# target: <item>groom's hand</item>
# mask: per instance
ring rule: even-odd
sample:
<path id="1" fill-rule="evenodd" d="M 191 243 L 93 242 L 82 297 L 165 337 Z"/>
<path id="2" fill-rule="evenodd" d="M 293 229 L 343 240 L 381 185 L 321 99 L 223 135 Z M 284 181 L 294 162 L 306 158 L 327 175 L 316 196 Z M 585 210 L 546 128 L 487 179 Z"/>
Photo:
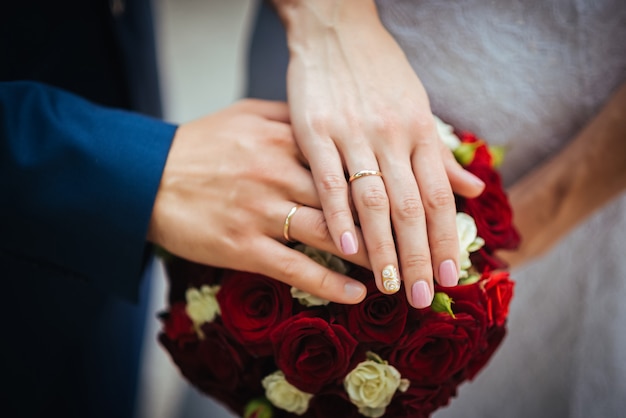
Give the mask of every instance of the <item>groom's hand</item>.
<path id="1" fill-rule="evenodd" d="M 337 254 L 337 250 L 329 235 L 311 174 L 305 166 L 292 134 L 287 106 L 283 103 L 254 100 L 245 100 L 217 113 L 180 126 L 177 131 L 169 154 L 155 202 L 147 239 L 174 254 L 192 261 L 213 266 L 260 273 L 279 280 L 320 297 L 340 303 L 357 303 L 365 297 L 365 287 L 359 282 L 321 266 L 308 257 L 286 245 L 285 237 Z M 346 259 L 369 267 L 363 244 L 362 250 Z M 286 217 L 295 205 L 302 205 L 289 219 L 289 225 L 285 227 Z M 363 240 L 357 229 L 357 240 Z"/>

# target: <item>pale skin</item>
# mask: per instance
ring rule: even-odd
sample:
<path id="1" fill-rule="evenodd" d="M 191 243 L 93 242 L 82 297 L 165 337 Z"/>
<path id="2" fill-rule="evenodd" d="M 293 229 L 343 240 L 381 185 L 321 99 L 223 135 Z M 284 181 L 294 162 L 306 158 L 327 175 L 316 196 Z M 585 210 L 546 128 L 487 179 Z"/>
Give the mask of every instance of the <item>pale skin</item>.
<path id="1" fill-rule="evenodd" d="M 444 286 L 457 285 L 459 256 L 453 192 L 469 197 L 476 197 L 485 187 L 481 181 L 461 168 L 438 138 L 426 92 L 397 43 L 381 24 L 374 2 L 370 0 L 273 0 L 274 4 L 286 28 L 290 57 L 287 80 L 288 99 L 295 138 L 310 166 L 333 243 L 345 256 L 362 249 L 355 224 L 361 225 L 364 242 L 379 289 L 384 292 L 382 273 L 386 266 L 397 267 L 411 305 L 417 308 L 429 307 L 433 296 L 433 278 Z M 348 184 L 347 177 L 361 170 L 379 170 L 384 176 L 366 176 Z M 357 213 L 353 217 L 351 200 Z"/>
<path id="2" fill-rule="evenodd" d="M 510 188 L 509 196 L 514 213 L 514 222 L 520 232 L 522 239 L 520 248 L 512 252 L 502 252 L 498 254 L 513 267 L 523 264 L 542 255 L 551 248 L 565 235 L 593 213 L 626 190 L 626 84 L 623 84 L 600 111 L 568 145 L 554 157 L 524 177 Z"/>
<path id="3" fill-rule="evenodd" d="M 148 234 L 148 240 L 183 258 L 208 265 L 260 273 L 331 301 L 349 304 L 359 303 L 365 296 L 365 286 L 359 282 L 325 268 L 301 253 L 288 247 L 283 237 L 283 222 L 288 212 L 297 203 L 304 204 L 293 217 L 289 231 L 289 238 L 339 255 L 328 232 L 313 180 L 294 141 L 286 104 L 257 100 L 244 100 L 214 114 L 182 125 L 177 129 L 165 167 L 155 202 Z M 367 256 L 363 250 L 343 258 L 369 268 Z M 362 243 L 362 236 L 357 228 L 356 239 Z"/>

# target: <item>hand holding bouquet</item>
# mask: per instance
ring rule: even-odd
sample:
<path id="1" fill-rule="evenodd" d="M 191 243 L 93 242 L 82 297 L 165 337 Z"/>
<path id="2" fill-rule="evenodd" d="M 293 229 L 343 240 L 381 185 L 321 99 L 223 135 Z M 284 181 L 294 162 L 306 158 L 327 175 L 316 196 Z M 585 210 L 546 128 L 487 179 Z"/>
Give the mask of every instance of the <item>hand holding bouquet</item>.
<path id="1" fill-rule="evenodd" d="M 264 276 L 240 271 L 220 270 L 175 258 L 165 261 L 170 281 L 169 308 L 163 315 L 163 331 L 159 338 L 186 379 L 199 390 L 225 404 L 239 415 L 247 417 L 422 417 L 447 404 L 462 382 L 472 379 L 486 364 L 504 337 L 509 304 L 512 297 L 513 284 L 503 263 L 494 256 L 495 250 L 516 248 L 520 238 L 512 225 L 512 214 L 497 171 L 498 154 L 471 133 L 454 133 L 451 127 L 440 122 L 440 135 L 462 165 L 487 183 L 482 195 L 474 199 L 457 198 L 457 226 L 461 250 L 461 279 L 457 287 L 447 288 L 437 286 L 434 301 L 429 308 L 418 310 L 409 306 L 403 292 L 387 296 L 377 291 L 371 271 L 349 264 L 329 254 L 301 245 L 296 248 L 323 264 L 363 282 L 368 288 L 367 298 L 358 305 L 343 305 L 329 302 Z"/>

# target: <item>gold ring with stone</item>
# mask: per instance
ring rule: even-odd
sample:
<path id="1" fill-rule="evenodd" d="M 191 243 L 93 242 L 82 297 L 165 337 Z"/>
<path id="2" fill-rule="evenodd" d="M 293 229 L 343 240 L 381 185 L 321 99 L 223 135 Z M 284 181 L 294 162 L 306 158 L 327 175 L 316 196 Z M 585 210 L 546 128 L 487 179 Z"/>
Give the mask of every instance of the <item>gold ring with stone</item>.
<path id="1" fill-rule="evenodd" d="M 382 177 L 382 172 L 381 172 L 377 170 L 362 170 L 357 172 L 349 177 L 349 183 L 350 183 L 357 179 L 367 176 L 375 176 Z"/>
<path id="2" fill-rule="evenodd" d="M 297 204 L 291 208 L 285 219 L 283 227 L 283 235 L 284 239 L 288 242 L 295 242 L 290 238 L 289 233 L 289 229 L 291 222 L 292 218 L 295 214 L 298 209 L 302 206 L 301 204 Z"/>

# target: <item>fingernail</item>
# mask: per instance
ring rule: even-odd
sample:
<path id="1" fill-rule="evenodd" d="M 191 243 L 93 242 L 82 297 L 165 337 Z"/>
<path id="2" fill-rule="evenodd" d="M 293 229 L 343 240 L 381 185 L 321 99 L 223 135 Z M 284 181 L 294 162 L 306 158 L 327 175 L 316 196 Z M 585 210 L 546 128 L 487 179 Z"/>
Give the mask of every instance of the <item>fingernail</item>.
<path id="1" fill-rule="evenodd" d="M 417 308 L 423 308 L 427 307 L 431 305 L 433 296 L 428 285 L 425 281 L 419 281 L 414 283 L 411 290 L 412 294 L 413 305 Z"/>
<path id="2" fill-rule="evenodd" d="M 448 287 L 456 286 L 458 283 L 458 272 L 455 263 L 451 260 L 445 260 L 440 264 L 439 271 L 439 280 L 441 286 Z"/>
<path id="3" fill-rule="evenodd" d="M 472 175 L 469 177 L 472 183 L 473 183 L 477 186 L 483 188 L 486 186 L 485 182 L 480 179 L 480 178 L 473 174 L 468 172 L 468 173 Z"/>
<path id="4" fill-rule="evenodd" d="M 360 298 L 363 294 L 364 290 L 364 286 L 357 284 L 353 282 L 347 282 L 344 286 L 344 294 L 347 298 L 356 300 Z"/>
<path id="5" fill-rule="evenodd" d="M 382 273 L 382 281 L 383 287 L 386 291 L 391 293 L 395 293 L 399 290 L 401 285 L 399 275 L 396 267 L 392 265 L 388 265 L 383 268 Z"/>
<path id="6" fill-rule="evenodd" d="M 349 231 L 345 231 L 341 236 L 340 242 L 342 250 L 345 255 L 349 255 L 356 254 L 358 250 L 357 245 L 357 241 L 353 233 Z"/>

